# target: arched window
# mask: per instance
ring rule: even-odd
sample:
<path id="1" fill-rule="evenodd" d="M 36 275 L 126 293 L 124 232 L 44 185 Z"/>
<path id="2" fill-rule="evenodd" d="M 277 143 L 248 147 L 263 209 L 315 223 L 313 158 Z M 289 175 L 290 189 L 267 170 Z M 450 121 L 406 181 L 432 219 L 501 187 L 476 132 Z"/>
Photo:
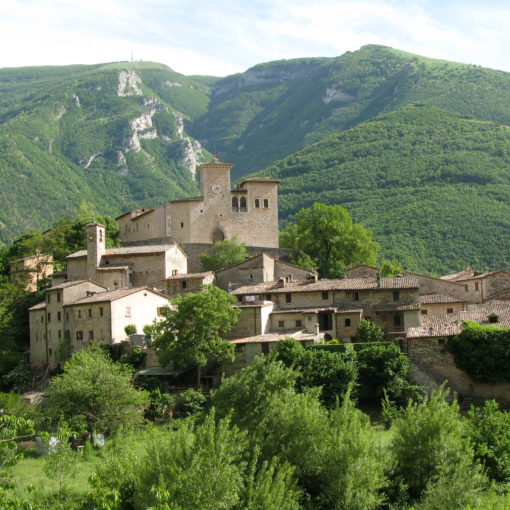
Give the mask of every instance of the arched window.
<path id="1" fill-rule="evenodd" d="M 232 210 L 233 212 L 237 212 L 238 210 L 238 199 L 235 195 L 233 198 L 232 196 Z"/>
<path id="2" fill-rule="evenodd" d="M 246 201 L 246 196 L 245 198 L 244 196 L 240 198 L 240 208 L 241 212 L 246 212 L 246 207 L 247 202 Z"/>
<path id="3" fill-rule="evenodd" d="M 213 244 L 219 241 L 223 241 L 225 238 L 225 236 L 223 232 L 220 228 L 216 228 L 212 233 L 212 242 Z"/>

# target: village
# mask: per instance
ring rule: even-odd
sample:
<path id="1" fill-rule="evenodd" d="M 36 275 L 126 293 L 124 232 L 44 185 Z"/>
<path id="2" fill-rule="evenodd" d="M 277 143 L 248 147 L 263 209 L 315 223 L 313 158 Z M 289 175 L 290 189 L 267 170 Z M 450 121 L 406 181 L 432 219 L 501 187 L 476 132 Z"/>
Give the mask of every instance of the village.
<path id="1" fill-rule="evenodd" d="M 41 371 L 55 368 L 57 347 L 61 339 L 69 340 L 74 352 L 100 339 L 112 343 L 128 342 L 148 349 L 142 374 L 172 374 L 172 367 L 160 367 L 157 355 L 147 344 L 144 328 L 161 319 L 161 312 L 175 296 L 200 291 L 203 285 L 212 284 L 235 296 L 240 313 L 238 322 L 225 337 L 235 345 L 236 359 L 212 370 L 214 377 L 204 371 L 204 384 L 218 381 L 221 374 L 231 374 L 249 365 L 257 355 L 270 353 L 281 339 L 293 338 L 304 345 L 325 343 L 335 339 L 343 343 L 354 342 L 358 323 L 367 319 L 380 326 L 387 340 L 398 340 L 401 349 L 410 358 L 412 378 L 434 388 L 446 380 L 454 391 L 463 396 L 506 399 L 507 384 L 476 384 L 456 366 L 445 347 L 447 340 L 461 331 L 467 321 L 510 328 L 510 272 L 497 270 L 478 273 L 470 268 L 440 277 L 407 271 L 392 277 L 381 277 L 379 268 L 357 263 L 339 279 L 319 279 L 317 272 L 288 263 L 289 250 L 278 248 L 278 180 L 249 178 L 233 188 L 229 179 L 232 165 L 216 160 L 199 166 L 201 197 L 173 201 L 153 209 L 141 207 L 117 217 L 122 247 L 105 249 L 105 226 L 97 223 L 87 225 L 87 249 L 68 255 L 66 273 L 53 273 L 51 255 L 47 256 L 41 268 L 40 256 L 16 261 L 11 267 L 11 276 L 34 286 L 36 270 L 51 278 L 51 286 L 45 290 L 46 300 L 30 308 L 30 366 Z M 252 255 L 242 262 L 220 270 L 202 272 L 199 254 L 215 243 L 234 236 L 244 242 Z"/>

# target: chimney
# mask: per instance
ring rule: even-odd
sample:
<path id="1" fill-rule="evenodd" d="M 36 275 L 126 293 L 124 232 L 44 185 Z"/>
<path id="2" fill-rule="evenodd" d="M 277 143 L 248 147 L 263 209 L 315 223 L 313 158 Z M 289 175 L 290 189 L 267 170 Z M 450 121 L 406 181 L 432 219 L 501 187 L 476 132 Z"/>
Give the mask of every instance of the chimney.
<path id="1" fill-rule="evenodd" d="M 105 226 L 101 224 L 91 223 L 86 226 L 87 238 L 87 279 L 91 280 L 95 279 L 95 275 L 105 251 Z"/>

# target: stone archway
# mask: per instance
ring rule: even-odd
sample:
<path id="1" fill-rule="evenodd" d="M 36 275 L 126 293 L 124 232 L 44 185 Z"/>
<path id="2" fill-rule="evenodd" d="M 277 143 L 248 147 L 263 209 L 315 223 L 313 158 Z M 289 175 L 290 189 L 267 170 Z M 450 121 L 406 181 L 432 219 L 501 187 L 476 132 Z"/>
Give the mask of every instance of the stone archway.
<path id="1" fill-rule="evenodd" d="M 212 243 L 214 244 L 219 241 L 223 241 L 225 239 L 225 235 L 222 229 L 218 227 L 214 229 L 212 233 Z"/>

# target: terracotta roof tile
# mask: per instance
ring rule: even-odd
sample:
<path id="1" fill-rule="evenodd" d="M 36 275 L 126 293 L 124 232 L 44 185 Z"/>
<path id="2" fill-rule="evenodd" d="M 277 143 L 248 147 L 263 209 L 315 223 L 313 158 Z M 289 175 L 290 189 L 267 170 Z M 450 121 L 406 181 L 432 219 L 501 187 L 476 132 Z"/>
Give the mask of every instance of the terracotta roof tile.
<path id="1" fill-rule="evenodd" d="M 268 293 L 273 293 L 277 294 L 299 292 L 312 292 L 338 290 L 373 290 L 414 289 L 419 287 L 417 279 L 413 277 L 406 276 L 402 277 L 386 278 L 381 278 L 379 282 L 377 278 L 354 278 L 330 279 L 323 279 L 316 282 L 306 280 L 294 282 L 288 282 L 284 287 L 280 287 L 277 282 L 268 282 L 250 286 L 241 286 L 232 293 L 236 295 L 252 295 Z"/>
<path id="2" fill-rule="evenodd" d="M 419 296 L 419 302 L 423 304 L 446 303 L 454 303 L 465 302 L 465 300 L 460 298 L 456 298 L 442 294 L 438 293 L 432 293 Z"/>
<path id="3" fill-rule="evenodd" d="M 167 244 L 165 245 L 150 245 L 130 246 L 106 249 L 104 255 L 105 256 L 138 255 L 163 253 L 178 245 L 174 244 Z M 67 256 L 66 258 L 78 258 L 87 256 L 87 250 L 81 250 Z"/>
<path id="4" fill-rule="evenodd" d="M 47 302 L 43 301 L 29 308 L 29 311 L 36 310 L 41 310 L 46 308 L 46 303 Z"/>
<path id="5" fill-rule="evenodd" d="M 159 293 L 149 289 L 142 287 L 138 287 L 140 288 L 122 289 L 116 290 L 96 293 L 90 296 L 85 297 L 77 300 L 69 304 L 69 306 L 79 305 L 84 304 L 104 302 L 108 302 L 116 300 L 142 291 L 150 292 L 161 296 L 166 297 Z"/>

